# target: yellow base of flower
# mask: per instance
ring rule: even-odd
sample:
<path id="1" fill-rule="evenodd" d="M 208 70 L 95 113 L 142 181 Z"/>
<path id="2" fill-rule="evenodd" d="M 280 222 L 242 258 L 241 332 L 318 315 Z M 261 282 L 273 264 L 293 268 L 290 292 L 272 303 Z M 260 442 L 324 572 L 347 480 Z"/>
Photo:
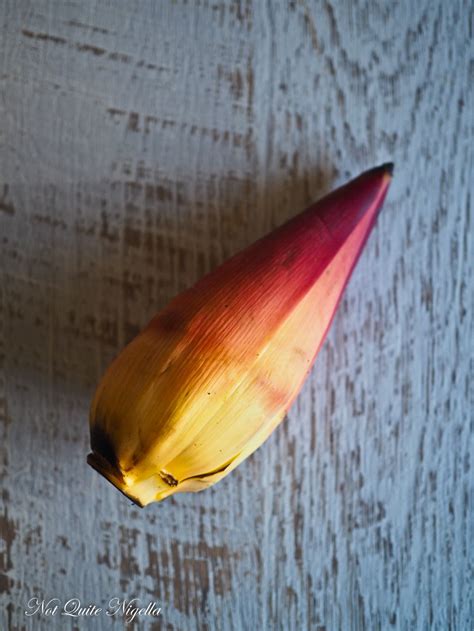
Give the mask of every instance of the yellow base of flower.
<path id="1" fill-rule="evenodd" d="M 113 468 L 107 460 L 98 454 L 94 453 L 90 453 L 87 458 L 87 463 L 102 475 L 129 499 L 134 503 L 141 508 L 152 502 L 160 501 L 164 499 L 175 492 L 174 486 L 166 483 L 160 475 L 155 474 L 144 480 L 134 480 L 129 476 L 125 475 Z"/>

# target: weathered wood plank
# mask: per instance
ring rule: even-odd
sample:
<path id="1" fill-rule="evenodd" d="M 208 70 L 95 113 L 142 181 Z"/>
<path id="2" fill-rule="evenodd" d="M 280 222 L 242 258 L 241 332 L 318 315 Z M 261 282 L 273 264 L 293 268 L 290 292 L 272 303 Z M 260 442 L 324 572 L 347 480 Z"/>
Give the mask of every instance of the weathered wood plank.
<path id="1" fill-rule="evenodd" d="M 161 619 L 142 619 L 140 629 L 327 629 L 467 630 L 473 614 L 472 419 L 472 301 L 473 86 L 472 3 L 455 2 L 244 1 L 108 2 L 7 0 L 1 4 L 0 75 L 0 285 L 0 463 L 2 495 L 0 573 L 1 629 L 120 629 L 122 620 L 103 616 L 85 621 L 23 615 L 30 597 L 72 599 L 104 606 L 113 596 L 160 602 Z M 312 376 L 287 420 L 257 453 L 225 480 L 203 494 L 179 496 L 140 512 L 86 465 L 88 407 L 95 383 L 111 358 L 162 305 L 212 267 L 348 177 L 389 158 L 396 162 L 396 174 L 386 206 L 351 282 Z"/>

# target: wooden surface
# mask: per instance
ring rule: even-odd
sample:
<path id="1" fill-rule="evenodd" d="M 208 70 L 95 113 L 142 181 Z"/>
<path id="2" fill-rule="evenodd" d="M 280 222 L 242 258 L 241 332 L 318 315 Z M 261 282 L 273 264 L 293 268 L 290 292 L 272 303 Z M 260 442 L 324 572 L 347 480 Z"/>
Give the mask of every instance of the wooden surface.
<path id="1" fill-rule="evenodd" d="M 0 628 L 11 630 L 124 628 L 122 618 L 25 617 L 29 598 L 73 598 L 103 607 L 113 596 L 160 602 L 162 613 L 128 628 L 179 630 L 469 630 L 473 620 L 472 362 L 472 319 L 473 81 L 473 3 L 457 1 L 222 1 L 5 0 L 1 3 L 0 74 L 0 200 L 1 278 L 0 479 L 1 485 Z M 354 275 L 315 368 L 289 417 L 260 450 L 211 491 L 177 497 L 139 511 L 87 465 L 89 401 L 103 369 L 120 348 L 175 294 L 228 256 L 351 176 L 390 158 L 396 162 L 395 178 L 382 214 Z"/>

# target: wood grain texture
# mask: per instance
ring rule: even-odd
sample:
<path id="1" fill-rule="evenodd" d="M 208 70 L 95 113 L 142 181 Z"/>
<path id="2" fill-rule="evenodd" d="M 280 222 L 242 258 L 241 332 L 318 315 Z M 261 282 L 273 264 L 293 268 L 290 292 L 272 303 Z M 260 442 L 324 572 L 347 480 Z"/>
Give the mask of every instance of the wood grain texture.
<path id="1" fill-rule="evenodd" d="M 473 553 L 472 232 L 474 105 L 473 4 L 468 2 L 363 0 L 225 1 L 6 0 L 1 3 L 0 74 L 0 422 L 1 546 L 0 550 L 1 630 L 124 628 L 123 619 L 28 618 L 23 614 L 30 597 L 72 599 L 103 606 L 112 596 L 160 601 L 162 615 L 127 628 L 179 630 L 466 630 L 472 628 L 474 571 Z M 313 373 L 288 418 L 260 450 L 217 486 L 201 494 L 182 495 L 140 511 L 86 465 L 88 406 L 96 383 L 109 360 L 172 296 L 229 256 L 349 177 L 390 158 L 397 166 L 388 200 L 350 284 Z"/>

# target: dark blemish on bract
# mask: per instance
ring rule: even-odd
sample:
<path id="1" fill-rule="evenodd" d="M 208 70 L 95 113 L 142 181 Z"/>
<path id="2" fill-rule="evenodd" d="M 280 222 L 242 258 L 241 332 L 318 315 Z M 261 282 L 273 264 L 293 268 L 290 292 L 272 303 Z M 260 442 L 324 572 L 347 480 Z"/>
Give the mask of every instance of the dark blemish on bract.
<path id="1" fill-rule="evenodd" d="M 172 487 L 174 487 L 178 485 L 178 480 L 175 479 L 171 474 L 164 471 L 160 471 L 159 475 L 160 475 L 161 479 L 167 484 Z"/>
<path id="2" fill-rule="evenodd" d="M 113 443 L 108 435 L 99 425 L 95 424 L 91 429 L 91 447 L 93 451 L 103 457 L 109 464 L 118 469 L 118 460 Z"/>

